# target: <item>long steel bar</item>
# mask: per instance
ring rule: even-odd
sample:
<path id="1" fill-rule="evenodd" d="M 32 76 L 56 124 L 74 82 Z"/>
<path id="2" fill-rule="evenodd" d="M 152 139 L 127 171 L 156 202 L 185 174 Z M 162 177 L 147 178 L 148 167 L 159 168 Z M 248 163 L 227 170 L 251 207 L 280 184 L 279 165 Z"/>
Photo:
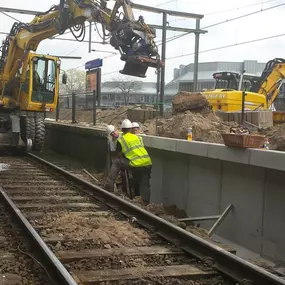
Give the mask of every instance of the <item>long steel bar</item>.
<path id="1" fill-rule="evenodd" d="M 0 185 L 0 194 L 14 216 L 16 216 L 19 221 L 25 230 L 29 235 L 35 242 L 37 246 L 43 253 L 50 266 L 52 266 L 58 277 L 63 283 L 61 284 L 70 285 L 78 285 L 75 281 L 65 268 L 49 248 L 46 244 L 41 238 L 32 226 L 24 216 L 18 208 L 2 188 Z"/>
<path id="2" fill-rule="evenodd" d="M 209 236 L 213 236 L 211 235 L 216 231 L 219 226 L 230 212 L 232 211 L 233 207 L 232 203 L 231 205 L 229 205 L 221 215 L 219 218 L 209 231 L 208 234 Z"/>
<path id="3" fill-rule="evenodd" d="M 196 257 L 202 260 L 205 256 L 212 258 L 214 262 L 212 266 L 219 271 L 233 278 L 238 282 L 251 281 L 256 285 L 285 285 L 285 280 L 282 279 L 260 267 L 244 260 L 213 244 L 199 237 L 194 235 L 183 229 L 121 198 L 109 192 L 98 186 L 83 180 L 63 169 L 33 154 L 29 153 L 27 155 L 41 163 L 62 174 L 70 180 L 83 186 L 82 189 L 90 189 L 85 191 L 98 199 L 103 199 L 108 205 L 119 206 L 121 212 L 125 212 L 134 217 L 136 217 L 137 221 L 143 224 L 148 224 L 158 229 L 157 234 L 168 238 L 178 240 L 183 250 Z"/>

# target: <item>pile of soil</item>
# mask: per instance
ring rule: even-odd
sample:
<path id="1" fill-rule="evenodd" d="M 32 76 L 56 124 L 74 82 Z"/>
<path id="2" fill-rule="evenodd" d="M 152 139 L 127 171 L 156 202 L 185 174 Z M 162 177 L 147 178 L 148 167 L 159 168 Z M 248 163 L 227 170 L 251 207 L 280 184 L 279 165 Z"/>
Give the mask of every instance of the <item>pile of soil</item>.
<path id="1" fill-rule="evenodd" d="M 198 141 L 210 142 L 215 143 L 223 143 L 221 133 L 229 131 L 230 127 L 238 125 L 233 122 L 224 122 L 217 116 L 212 112 L 204 114 L 189 112 L 191 111 L 187 111 L 180 114 L 174 115 L 169 118 L 160 118 L 156 120 L 147 121 L 143 127 L 149 135 L 155 135 L 172 138 L 183 139 L 187 139 L 188 128 L 192 128 L 193 134 L 193 140 Z"/>
<path id="2" fill-rule="evenodd" d="M 186 111 L 199 112 L 203 110 L 208 107 L 209 107 L 209 103 L 206 98 L 201 94 L 203 93 L 197 93 L 182 91 L 181 90 L 178 94 L 173 97 L 172 104 L 173 110 L 173 114 L 177 114 Z"/>
<path id="3" fill-rule="evenodd" d="M 285 124 L 281 124 L 281 125 L 274 126 L 266 130 L 261 131 L 260 134 L 262 134 L 269 138 L 270 147 L 268 147 L 272 150 L 285 151 Z"/>

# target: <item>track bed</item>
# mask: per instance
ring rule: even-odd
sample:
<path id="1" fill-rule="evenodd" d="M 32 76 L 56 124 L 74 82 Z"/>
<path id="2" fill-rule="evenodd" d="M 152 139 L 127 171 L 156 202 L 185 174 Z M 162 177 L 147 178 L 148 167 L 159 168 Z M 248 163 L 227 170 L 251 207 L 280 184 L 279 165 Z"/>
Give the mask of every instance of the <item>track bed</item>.
<path id="1" fill-rule="evenodd" d="M 97 200 L 82 192 L 84 190 L 56 173 L 46 169 L 29 159 L 20 157 L 2 157 L 2 162 L 7 163 L 9 167 L 8 171 L 0 172 L 1 186 L 24 214 L 35 229 L 77 281 L 83 284 L 207 284 L 234 284 L 212 268 L 200 262 L 195 258 L 188 255 L 180 249 L 161 238 L 156 232 L 142 227 L 137 223 L 135 218 L 127 217 L 120 213 L 120 209 L 114 210 L 101 201 Z"/>

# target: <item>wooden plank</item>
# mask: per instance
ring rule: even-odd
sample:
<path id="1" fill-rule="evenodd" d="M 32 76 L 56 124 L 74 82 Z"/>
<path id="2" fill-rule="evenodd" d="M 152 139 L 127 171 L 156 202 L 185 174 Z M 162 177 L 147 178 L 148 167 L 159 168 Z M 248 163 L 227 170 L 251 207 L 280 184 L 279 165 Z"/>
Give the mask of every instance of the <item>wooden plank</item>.
<path id="1" fill-rule="evenodd" d="M 25 201 L 41 200 L 45 201 L 48 200 L 65 201 L 63 200 L 78 201 L 85 201 L 86 199 L 85 197 L 79 196 L 61 196 L 53 195 L 55 196 L 49 195 L 51 196 L 14 196 L 12 199 L 17 202 L 21 202 L 22 201 L 27 202 Z"/>
<path id="2" fill-rule="evenodd" d="M 22 189 L 24 190 L 18 189 L 5 189 L 6 192 L 10 194 L 8 195 L 11 197 L 15 197 L 21 194 L 28 195 L 26 196 L 38 195 L 42 193 L 49 195 L 59 195 L 74 196 L 78 195 L 78 191 L 66 190 L 46 190 L 42 188 L 40 190 L 35 188 L 34 190 L 32 189 Z"/>
<path id="3" fill-rule="evenodd" d="M 88 249 L 77 251 L 67 250 L 69 251 L 58 251 L 57 253 L 61 261 L 72 261 L 85 258 L 105 257 L 117 255 L 118 256 L 131 256 L 154 255 L 178 255 L 184 253 L 180 249 L 172 248 L 174 249 L 158 246 L 154 246 L 152 247 L 147 247 L 127 248 L 123 247 L 123 248 L 100 249 Z"/>
<path id="4" fill-rule="evenodd" d="M 3 260 L 11 260 L 15 259 L 15 256 L 11 253 L 3 251 L 0 251 L 0 258 L 1 262 Z"/>
<path id="5" fill-rule="evenodd" d="M 80 279 L 83 284 L 87 284 L 95 282 L 109 281 L 128 280 L 145 278 L 154 277 L 190 277 L 193 279 L 202 277 L 207 278 L 210 276 L 217 275 L 217 272 L 213 271 L 204 271 L 194 266 L 190 265 L 173 265 L 171 266 L 143 267 L 129 268 L 125 268 L 116 270 L 112 269 L 107 270 L 87 271 L 75 271 L 74 274 Z"/>
<path id="6" fill-rule="evenodd" d="M 17 205 L 20 209 L 24 209 L 43 208 L 96 208 L 102 208 L 102 206 L 100 206 L 90 203 L 68 203 L 50 204 L 46 204 L 38 203 L 34 204 L 30 203 L 32 204 L 18 205 Z"/>
<path id="7" fill-rule="evenodd" d="M 64 236 L 56 235 L 53 234 L 46 237 L 42 237 L 43 240 L 47 243 L 53 244 L 57 244 L 59 242 L 72 242 L 79 241 L 77 242 L 88 241 L 94 241 L 94 238 L 74 238 L 72 237 L 68 238 Z"/>
<path id="8" fill-rule="evenodd" d="M 4 187 L 6 192 L 7 191 L 11 192 L 13 191 L 17 191 L 21 190 L 21 194 L 23 192 L 27 192 L 29 193 L 35 190 L 32 189 L 35 189 L 37 193 L 40 191 L 53 190 L 58 192 L 57 187 L 59 187 L 60 191 L 67 190 L 71 191 L 70 190 L 71 187 L 65 186 L 63 185 L 59 186 L 49 185 L 41 186 L 39 191 L 39 186 L 37 185 L 29 185 L 13 184 L 9 184 L 11 185 L 7 185 Z M 65 193 L 69 191 L 64 192 Z"/>
<path id="9" fill-rule="evenodd" d="M 68 212 L 63 212 L 61 213 L 65 215 L 70 214 L 77 216 L 83 216 L 81 217 L 87 216 L 104 217 L 108 217 L 113 214 L 109 213 L 111 212 L 103 211 L 82 211 L 78 212 L 74 211 L 75 212 L 66 213 Z M 48 217 L 56 216 L 60 216 L 61 212 L 53 213 L 54 212 L 49 213 L 45 212 L 28 212 L 24 214 L 30 218 L 37 218 L 45 216 L 50 216 Z"/>

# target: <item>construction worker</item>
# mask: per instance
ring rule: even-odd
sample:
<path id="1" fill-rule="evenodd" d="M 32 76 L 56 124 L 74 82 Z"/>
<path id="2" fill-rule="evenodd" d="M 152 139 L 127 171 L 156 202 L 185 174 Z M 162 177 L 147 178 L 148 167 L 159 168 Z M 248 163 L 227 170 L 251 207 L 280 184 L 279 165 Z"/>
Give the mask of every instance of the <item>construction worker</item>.
<path id="1" fill-rule="evenodd" d="M 135 134 L 139 134 L 140 132 L 140 127 L 138 123 L 137 122 L 133 122 L 132 125 L 132 133 Z"/>
<path id="2" fill-rule="evenodd" d="M 136 196 L 141 196 L 144 202 L 148 205 L 150 198 L 150 179 L 152 166 L 152 162 L 150 157 L 142 142 L 141 138 L 136 135 L 132 133 L 132 123 L 127 119 L 122 122 L 121 127 L 123 134 L 118 140 L 116 152 L 121 154 L 121 156 L 127 159 L 129 168 L 132 174 L 134 182 L 134 190 Z"/>
<path id="3" fill-rule="evenodd" d="M 111 153 L 110 155 L 111 159 L 111 166 L 108 174 L 107 183 L 105 186 L 106 189 L 112 192 L 114 192 L 114 188 L 116 180 L 120 171 L 120 170 L 124 170 L 128 165 L 128 161 L 124 158 L 117 155 L 116 150 L 118 139 L 122 136 L 122 132 L 120 132 L 112 125 L 108 125 L 106 128 L 107 134 L 109 137 L 109 149 Z"/>
<path id="4" fill-rule="evenodd" d="M 116 150 L 117 141 L 118 139 L 122 134 L 122 132 L 120 132 L 112 125 L 108 125 L 106 128 L 107 134 L 109 137 L 109 143 L 110 151 L 113 152 Z"/>

